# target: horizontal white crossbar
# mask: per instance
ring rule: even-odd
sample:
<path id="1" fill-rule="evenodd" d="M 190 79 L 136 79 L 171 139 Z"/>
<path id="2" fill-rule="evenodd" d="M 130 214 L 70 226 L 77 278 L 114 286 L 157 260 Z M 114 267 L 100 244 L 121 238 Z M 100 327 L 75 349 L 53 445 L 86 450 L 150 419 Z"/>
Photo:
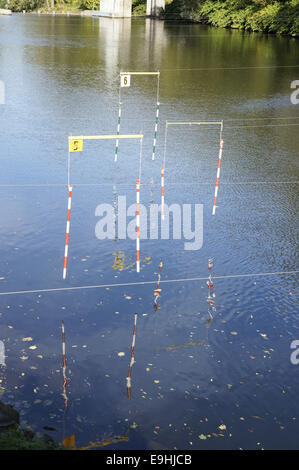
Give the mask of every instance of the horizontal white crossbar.
<path id="1" fill-rule="evenodd" d="M 195 122 L 197 121 L 185 122 L 172 122 L 166 121 L 166 125 L 221 125 L 222 127 L 223 123 L 222 121 L 218 122 L 214 121 L 201 121 Z"/>
<path id="2" fill-rule="evenodd" d="M 158 72 L 120 72 L 120 76 L 123 75 L 160 75 L 160 74 L 159 70 Z"/>
<path id="3" fill-rule="evenodd" d="M 130 135 L 108 135 L 88 136 L 69 136 L 69 141 L 78 140 L 93 140 L 112 139 L 143 139 L 143 134 L 134 134 Z"/>

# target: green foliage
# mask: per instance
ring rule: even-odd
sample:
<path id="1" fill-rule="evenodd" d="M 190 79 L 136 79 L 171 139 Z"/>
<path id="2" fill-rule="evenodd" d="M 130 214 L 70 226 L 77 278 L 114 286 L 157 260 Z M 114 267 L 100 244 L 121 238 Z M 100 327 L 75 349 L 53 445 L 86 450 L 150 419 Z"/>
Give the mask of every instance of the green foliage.
<path id="1" fill-rule="evenodd" d="M 49 441 L 48 443 L 43 440 L 28 435 L 19 429 L 13 429 L 15 430 L 4 431 L 0 433 L 0 450 L 58 450 L 63 448 L 59 444 L 53 441 Z"/>
<path id="2" fill-rule="evenodd" d="M 138 15 L 143 16 L 141 15 L 146 15 L 146 0 L 132 0 L 132 14 L 137 16 Z"/>
<path id="3" fill-rule="evenodd" d="M 100 6 L 100 0 L 81 0 L 81 2 L 79 8 L 85 10 L 99 10 Z"/>
<path id="4" fill-rule="evenodd" d="M 214 1 L 210 0 L 172 0 L 174 1 L 166 7 L 166 18 L 185 18 L 207 23 L 219 27 L 228 27 L 248 30 L 282 34 L 291 34 L 295 36 L 299 36 L 299 0 L 287 0 L 283 1 L 275 0 L 218 0 Z"/>
<path id="5" fill-rule="evenodd" d="M 4 3 L 7 5 L 3 8 L 8 8 L 15 12 L 19 12 L 25 10 L 27 11 L 31 11 L 35 9 L 43 6 L 44 2 L 44 0 L 9 0 L 11 1 L 6 0 Z"/>

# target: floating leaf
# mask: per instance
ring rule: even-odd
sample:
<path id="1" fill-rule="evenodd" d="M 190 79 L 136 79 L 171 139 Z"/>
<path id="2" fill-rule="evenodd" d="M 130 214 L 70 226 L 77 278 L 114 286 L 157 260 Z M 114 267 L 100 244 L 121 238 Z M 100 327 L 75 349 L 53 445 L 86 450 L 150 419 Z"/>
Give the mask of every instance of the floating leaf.
<path id="1" fill-rule="evenodd" d="M 69 448 L 75 448 L 75 436 L 73 433 L 72 435 L 63 439 L 62 444 L 64 447 Z"/>

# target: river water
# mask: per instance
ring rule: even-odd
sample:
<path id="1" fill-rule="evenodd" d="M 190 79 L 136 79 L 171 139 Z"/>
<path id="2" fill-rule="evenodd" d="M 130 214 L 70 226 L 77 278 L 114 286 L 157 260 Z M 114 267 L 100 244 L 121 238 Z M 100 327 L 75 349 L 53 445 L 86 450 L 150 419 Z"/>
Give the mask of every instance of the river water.
<path id="1" fill-rule="evenodd" d="M 299 367 L 291 362 L 291 342 L 299 339 L 296 274 L 277 274 L 265 276 L 229 277 L 237 275 L 296 271 L 296 204 L 298 172 L 298 106 L 291 102 L 291 81 L 299 79 L 297 39 L 215 29 L 199 25 L 138 19 L 122 20 L 57 16 L 18 15 L 0 18 L 0 79 L 5 85 L 5 104 L 0 104 L 0 140 L 1 156 L 0 293 L 43 290 L 39 292 L 0 295 L 0 338 L 6 349 L 5 365 L 1 366 L 0 398 L 19 410 L 22 424 L 50 433 L 57 441 L 74 434 L 77 447 L 92 445 L 109 449 L 298 449 L 298 405 Z M 131 76 L 131 87 L 121 89 L 122 110 L 121 134 L 143 134 L 140 202 L 146 207 L 160 203 L 160 171 L 165 149 L 165 121 L 224 121 L 224 143 L 216 215 L 212 215 L 219 149 L 219 125 L 168 126 L 165 166 L 165 199 L 168 204 L 203 204 L 203 238 L 200 250 L 184 250 L 186 239 L 141 239 L 141 273 L 136 273 L 134 239 L 98 239 L 95 235 L 97 205 L 106 204 L 118 211 L 118 196 L 126 197 L 127 207 L 134 203 L 140 156 L 139 140 L 120 141 L 117 164 L 114 160 L 115 140 L 84 141 L 83 152 L 71 153 L 70 180 L 73 186 L 67 279 L 62 279 L 68 197 L 67 182 L 68 136 L 116 134 L 117 125 L 120 71 L 160 71 L 160 118 L 157 137 L 156 159 L 152 161 L 157 85 L 156 76 Z M 213 320 L 208 322 L 208 258 L 213 257 L 214 303 Z M 135 311 L 138 315 L 134 364 L 131 371 L 131 398 L 127 397 L 126 380 L 129 368 Z M 65 323 L 66 346 L 67 408 L 63 395 L 61 321 Z M 160 282 L 159 310 L 153 304 L 160 260 L 163 264 L 160 281 L 186 279 L 180 282 Z M 43 291 L 49 289 L 98 285 L 108 286 L 90 289 Z"/>

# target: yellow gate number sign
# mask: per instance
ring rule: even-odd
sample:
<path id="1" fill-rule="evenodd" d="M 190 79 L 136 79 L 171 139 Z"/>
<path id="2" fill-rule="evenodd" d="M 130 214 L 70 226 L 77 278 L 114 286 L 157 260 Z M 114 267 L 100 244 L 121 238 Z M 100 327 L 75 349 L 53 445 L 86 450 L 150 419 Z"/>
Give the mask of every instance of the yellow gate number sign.
<path id="1" fill-rule="evenodd" d="M 70 140 L 69 143 L 69 152 L 79 152 L 83 151 L 83 140 Z"/>

